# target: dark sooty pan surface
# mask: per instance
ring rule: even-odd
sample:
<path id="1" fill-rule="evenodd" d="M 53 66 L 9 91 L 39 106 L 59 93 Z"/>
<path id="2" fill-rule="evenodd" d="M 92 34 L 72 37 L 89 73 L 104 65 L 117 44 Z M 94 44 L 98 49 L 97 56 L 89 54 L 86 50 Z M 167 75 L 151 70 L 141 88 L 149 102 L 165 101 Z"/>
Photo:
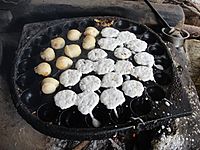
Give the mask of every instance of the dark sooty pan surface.
<path id="1" fill-rule="evenodd" d="M 127 19 L 116 17 L 89 17 L 85 18 L 65 19 L 49 23 L 29 24 L 26 30 L 25 36 L 22 36 L 21 43 L 17 52 L 13 70 L 12 69 L 11 91 L 15 105 L 18 111 L 23 118 L 36 129 L 47 135 L 58 138 L 79 140 L 86 139 L 99 139 L 109 137 L 119 131 L 126 131 L 129 129 L 139 131 L 156 127 L 160 121 L 172 118 L 183 116 L 191 113 L 190 105 L 184 91 L 176 69 L 174 66 L 168 49 L 159 36 L 146 26 L 135 23 Z M 113 111 L 107 109 L 103 104 L 99 103 L 93 111 L 94 116 L 102 123 L 101 127 L 95 129 L 92 125 L 90 116 L 83 115 L 78 111 L 76 106 L 63 110 L 55 106 L 53 98 L 57 92 L 65 88 L 61 84 L 54 94 L 46 95 L 41 93 L 40 86 L 43 77 L 35 74 L 33 68 L 41 62 L 40 53 L 42 50 L 50 46 L 50 39 L 60 36 L 64 38 L 67 45 L 70 42 L 65 38 L 69 29 L 77 29 L 83 33 L 87 26 L 94 26 L 100 31 L 103 27 L 95 22 L 94 19 L 107 20 L 113 20 L 114 22 L 112 26 L 121 31 L 126 30 L 135 33 L 137 37 L 147 42 L 148 44 L 147 52 L 148 52 L 154 55 L 156 64 L 160 64 L 164 67 L 163 71 L 153 67 L 155 82 L 142 82 L 145 87 L 145 91 L 141 97 L 132 99 L 126 96 L 126 102 L 121 106 L 116 107 L 120 118 L 116 118 Z M 58 79 L 61 72 L 55 68 L 55 60 L 49 63 L 52 67 L 52 71 L 51 76 Z M 46 27 L 35 35 L 31 34 L 39 25 L 40 27 L 44 26 Z M 64 50 L 55 50 L 57 58 L 59 56 L 64 55 Z M 86 58 L 88 51 L 83 49 L 83 52 L 79 58 Z M 71 88 L 76 92 L 80 93 L 79 87 L 77 85 Z M 82 44 L 83 35 L 80 40 L 74 43 Z M 108 52 L 109 57 L 114 59 L 114 56 Z M 136 64 L 131 57 L 131 59 L 131 60 L 135 66 Z M 72 60 L 76 62 L 77 58 Z M 96 38 L 99 39 L 100 35 Z"/>

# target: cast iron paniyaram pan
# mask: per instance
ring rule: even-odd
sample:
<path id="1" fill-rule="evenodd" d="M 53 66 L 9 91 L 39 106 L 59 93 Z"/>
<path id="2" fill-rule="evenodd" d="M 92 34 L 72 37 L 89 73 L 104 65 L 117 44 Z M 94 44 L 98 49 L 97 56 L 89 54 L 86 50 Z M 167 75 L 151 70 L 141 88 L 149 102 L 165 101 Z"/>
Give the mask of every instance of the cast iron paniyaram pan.
<path id="1" fill-rule="evenodd" d="M 117 133 L 115 132 L 132 130 L 139 131 L 146 129 L 150 129 L 158 126 L 158 122 L 161 122 L 167 119 L 184 116 L 190 114 L 191 112 L 190 104 L 184 91 L 176 69 L 173 65 L 169 50 L 159 36 L 150 29 L 144 25 L 139 24 L 125 18 L 105 16 L 106 17 L 91 17 L 68 19 L 63 19 L 59 21 L 40 23 L 39 24 L 47 27 L 34 35 L 28 36 L 28 32 L 36 31 L 35 24 L 26 26 L 26 36 L 22 36 L 21 42 L 17 51 L 12 72 L 11 87 L 11 92 L 15 106 L 22 117 L 37 130 L 47 135 L 58 138 L 75 140 L 108 138 Z M 153 67 L 155 82 L 142 82 L 145 87 L 145 92 L 141 97 L 132 99 L 126 97 L 126 102 L 121 106 L 116 107 L 120 118 L 116 118 L 113 111 L 107 109 L 103 104 L 99 103 L 93 111 L 94 116 L 101 122 L 101 127 L 97 128 L 93 127 L 90 116 L 81 115 L 76 106 L 63 110 L 55 106 L 53 96 L 59 91 L 65 89 L 61 84 L 54 94 L 46 95 L 41 92 L 41 85 L 42 77 L 34 73 L 33 68 L 43 61 L 40 57 L 40 52 L 44 49 L 50 46 L 50 40 L 56 37 L 60 36 L 64 38 L 67 45 L 69 42 L 65 37 L 69 29 L 77 29 L 83 33 L 86 27 L 91 26 L 95 26 L 100 32 L 104 25 L 111 23 L 111 26 L 121 31 L 129 31 L 135 33 L 138 38 L 147 42 L 148 44 L 147 52 L 151 53 L 155 59 L 155 63 L 163 66 L 165 70 L 160 70 L 155 67 Z M 62 71 L 56 69 L 55 60 L 50 63 L 52 70 L 51 76 L 58 79 Z M 56 57 L 64 55 L 64 50 L 55 51 Z M 88 51 L 84 51 L 79 58 L 86 58 Z M 83 38 L 82 36 L 79 41 L 75 42 L 81 46 Z M 80 93 L 79 89 L 75 88 L 75 92 Z M 100 20 L 100 23 L 95 21 L 95 19 Z M 77 58 L 72 60 L 76 62 Z M 96 38 L 99 39 L 100 35 Z M 133 64 L 135 64 L 132 59 Z"/>

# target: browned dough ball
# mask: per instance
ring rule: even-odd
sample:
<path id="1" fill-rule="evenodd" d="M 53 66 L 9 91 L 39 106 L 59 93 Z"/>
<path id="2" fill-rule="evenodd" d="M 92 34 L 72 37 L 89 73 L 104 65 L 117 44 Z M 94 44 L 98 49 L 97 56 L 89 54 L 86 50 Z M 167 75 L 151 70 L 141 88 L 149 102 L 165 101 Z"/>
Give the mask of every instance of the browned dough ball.
<path id="1" fill-rule="evenodd" d="M 48 63 L 44 62 L 41 63 L 37 66 L 34 68 L 35 73 L 36 73 L 43 76 L 47 76 L 51 74 L 51 67 Z"/>
<path id="2" fill-rule="evenodd" d="M 46 77 L 48 78 L 44 78 L 42 82 L 42 85 L 46 83 L 51 83 L 55 85 L 57 88 L 59 84 L 59 83 L 60 82 L 52 77 Z"/>
<path id="3" fill-rule="evenodd" d="M 96 39 L 92 36 L 91 35 L 87 35 L 83 40 L 82 47 L 87 50 L 91 50 L 91 49 L 95 48 Z"/>
<path id="4" fill-rule="evenodd" d="M 58 50 L 56 49 L 60 49 L 64 47 L 65 45 L 65 41 L 62 37 L 58 37 L 56 38 L 51 40 L 51 46 L 52 48 Z"/>
<path id="5" fill-rule="evenodd" d="M 51 77 L 46 77 L 48 78 L 43 79 L 41 86 L 42 84 L 42 92 L 45 94 L 51 94 L 55 92 L 57 87 L 59 86 L 59 81 Z"/>
<path id="6" fill-rule="evenodd" d="M 64 56 L 60 56 L 56 61 L 56 67 L 61 70 L 64 70 L 70 68 L 72 66 L 73 62 L 70 58 Z"/>
<path id="7" fill-rule="evenodd" d="M 78 57 L 81 53 L 81 49 L 79 45 L 75 44 L 69 44 L 71 45 L 66 45 L 64 50 L 66 55 L 71 58 L 73 58 Z"/>
<path id="8" fill-rule="evenodd" d="M 95 37 L 99 34 L 99 31 L 94 27 L 87 27 L 84 33 L 84 35 L 89 35 Z"/>
<path id="9" fill-rule="evenodd" d="M 41 58 L 46 61 L 51 61 L 55 59 L 55 53 L 53 49 L 52 48 L 48 48 L 44 50 L 44 51 L 40 53 Z"/>
<path id="10" fill-rule="evenodd" d="M 75 29 L 71 29 L 73 30 L 69 30 L 67 34 L 67 36 L 68 40 L 72 41 L 76 41 L 80 39 L 79 38 L 81 37 L 81 32 Z"/>
<path id="11" fill-rule="evenodd" d="M 56 86 L 52 83 L 46 83 L 42 85 L 42 92 L 45 94 L 51 94 L 55 92 L 56 88 Z"/>

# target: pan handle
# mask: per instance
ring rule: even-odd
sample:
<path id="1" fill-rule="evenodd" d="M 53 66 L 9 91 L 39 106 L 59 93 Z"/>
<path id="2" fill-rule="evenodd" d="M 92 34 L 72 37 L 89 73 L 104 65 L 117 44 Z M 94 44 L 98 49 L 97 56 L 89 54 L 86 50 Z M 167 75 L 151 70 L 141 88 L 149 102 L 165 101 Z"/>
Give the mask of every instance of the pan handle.
<path id="1" fill-rule="evenodd" d="M 171 29 L 171 27 L 161 15 L 153 6 L 150 2 L 149 0 L 144 0 L 145 3 L 150 7 L 152 11 L 156 16 L 159 20 L 160 18 L 160 20 L 164 26 L 168 28 L 169 29 Z"/>

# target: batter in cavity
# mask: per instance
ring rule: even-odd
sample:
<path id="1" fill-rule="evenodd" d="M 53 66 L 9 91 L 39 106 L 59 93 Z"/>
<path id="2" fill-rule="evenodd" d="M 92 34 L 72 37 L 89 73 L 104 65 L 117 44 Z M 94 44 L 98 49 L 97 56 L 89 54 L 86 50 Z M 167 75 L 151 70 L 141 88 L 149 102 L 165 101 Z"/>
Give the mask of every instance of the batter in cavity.
<path id="1" fill-rule="evenodd" d="M 142 81 L 150 81 L 148 80 L 153 81 L 154 81 L 153 70 L 152 68 L 144 66 L 138 66 L 136 67 L 132 70 L 132 71 L 131 75 L 137 78 Z"/>
<path id="2" fill-rule="evenodd" d="M 121 45 L 121 42 L 118 40 L 114 38 L 102 38 L 98 41 L 98 45 L 101 47 L 99 48 L 110 51 L 114 51 L 114 50 L 117 46 Z"/>
<path id="3" fill-rule="evenodd" d="M 116 107 L 123 104 L 125 102 L 125 98 L 122 92 L 119 90 L 115 88 L 109 88 L 111 89 L 104 90 L 101 95 L 100 97 L 100 101 L 105 105 L 106 105 L 107 109 L 114 109 L 114 111 L 117 117 L 118 117 L 118 113 L 117 112 Z"/>
<path id="4" fill-rule="evenodd" d="M 122 85 L 123 81 L 122 75 L 119 74 L 114 72 L 109 72 L 111 73 L 108 73 L 103 76 L 101 87 L 109 88 L 112 87 L 118 87 Z"/>
<path id="5" fill-rule="evenodd" d="M 116 72 L 123 75 L 128 74 L 130 74 L 133 69 L 134 66 L 133 65 L 130 61 L 124 60 L 120 60 L 116 62 L 118 63 L 115 64 L 115 72 Z"/>
<path id="6" fill-rule="evenodd" d="M 141 82 L 134 80 L 128 80 L 130 81 L 125 81 L 122 85 L 122 89 L 125 95 L 126 95 L 132 98 L 137 97 L 138 97 L 142 96 L 144 89 L 144 88 Z"/>
<path id="7" fill-rule="evenodd" d="M 128 42 L 136 39 L 136 35 L 135 34 L 128 31 L 123 31 L 119 33 L 117 37 L 117 39 L 123 43 L 127 43 Z"/>
<path id="8" fill-rule="evenodd" d="M 151 67 L 153 66 L 155 62 L 154 63 L 154 59 L 153 55 L 150 54 L 146 52 L 142 52 L 138 53 L 134 55 L 134 59 L 137 64 L 146 66 Z"/>
<path id="9" fill-rule="evenodd" d="M 60 75 L 59 79 L 61 84 L 65 86 L 65 87 L 72 86 L 76 85 L 80 80 L 80 79 L 82 75 L 83 74 L 79 71 L 74 69 L 69 69 L 65 71 Z"/>
<path id="10" fill-rule="evenodd" d="M 93 61 L 98 61 L 99 60 L 107 57 L 107 53 L 103 50 L 99 48 L 98 48 L 91 50 L 88 54 L 88 58 Z"/>
<path id="11" fill-rule="evenodd" d="M 131 57 L 132 53 L 130 50 L 124 47 L 118 47 L 120 48 L 116 48 L 114 52 L 114 56 L 117 58 L 122 59 L 129 59 L 127 58 Z"/>
<path id="12" fill-rule="evenodd" d="M 99 97 L 95 92 L 89 91 L 85 91 L 82 93 L 78 94 L 78 97 L 76 103 L 78 107 L 78 109 L 81 113 L 85 115 L 89 114 L 91 116 L 93 125 L 95 127 L 99 127 L 101 123 L 96 119 L 94 117 L 92 113 L 92 112 L 95 107 L 99 102 Z"/>
<path id="13" fill-rule="evenodd" d="M 63 90 L 59 92 L 54 96 L 54 99 L 56 106 L 60 107 L 61 109 L 65 109 L 69 108 L 74 105 L 76 104 L 77 96 L 77 95 L 74 91 L 70 90 Z"/>
<path id="14" fill-rule="evenodd" d="M 87 74 L 93 71 L 94 69 L 94 64 L 91 60 L 83 59 L 79 59 L 76 64 L 75 67 L 75 68 L 81 72 L 81 73 L 86 74 Z"/>
<path id="15" fill-rule="evenodd" d="M 127 48 L 133 51 L 133 53 L 137 52 L 141 52 L 146 50 L 147 48 L 147 43 L 146 42 L 139 39 L 135 39 L 135 40 L 130 41 L 126 43 Z"/>
<path id="16" fill-rule="evenodd" d="M 101 33 L 102 37 L 117 37 L 117 36 L 119 33 L 120 32 L 116 29 L 111 27 L 104 27 L 106 28 L 102 29 Z"/>
<path id="17" fill-rule="evenodd" d="M 115 66 L 114 63 L 115 62 L 111 59 L 102 59 L 97 62 L 95 62 L 95 66 L 94 70 L 97 74 L 102 75 L 113 71 Z"/>
<path id="18" fill-rule="evenodd" d="M 82 91 L 87 91 L 85 90 L 91 91 L 95 91 L 99 89 L 101 85 L 101 80 L 97 77 L 93 75 L 89 75 L 87 76 L 80 80 L 82 81 L 79 82 L 79 86 Z"/>

